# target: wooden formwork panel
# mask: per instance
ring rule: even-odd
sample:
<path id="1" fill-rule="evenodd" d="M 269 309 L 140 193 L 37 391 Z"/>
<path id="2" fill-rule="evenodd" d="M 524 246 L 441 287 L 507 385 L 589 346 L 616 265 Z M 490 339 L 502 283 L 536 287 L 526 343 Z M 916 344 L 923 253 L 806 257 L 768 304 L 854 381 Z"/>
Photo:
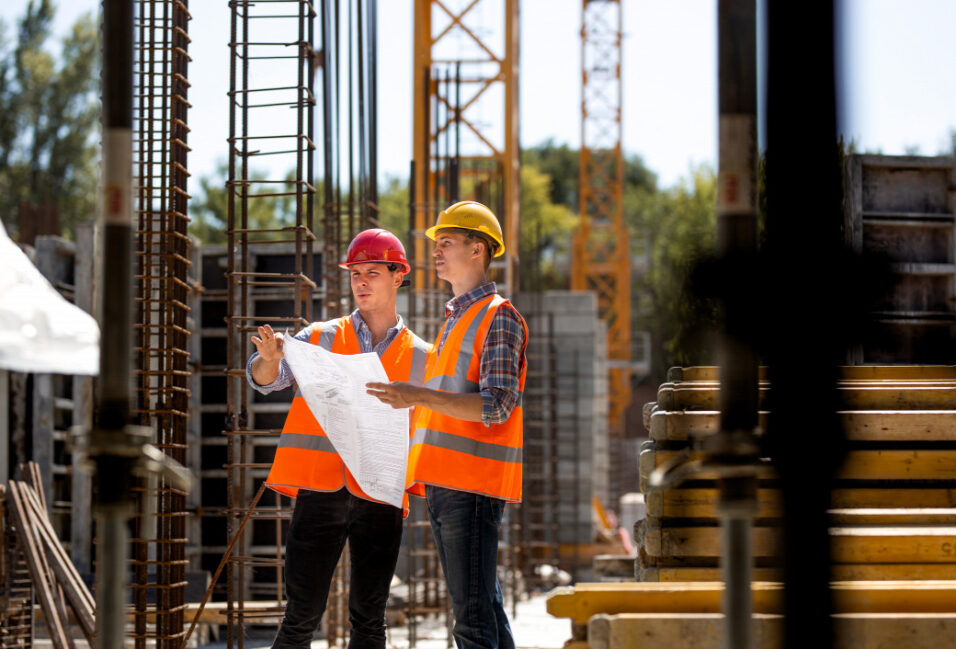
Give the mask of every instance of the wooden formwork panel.
<path id="1" fill-rule="evenodd" d="M 672 649 L 711 649 L 720 645 L 723 634 L 724 617 L 716 613 L 682 614 L 653 614 L 632 613 L 619 615 L 597 615 L 588 623 L 588 646 L 592 649 L 658 649 L 663 646 Z M 842 614 L 834 616 L 834 649 L 882 649 L 886 647 L 905 647 L 909 649 L 936 649 L 950 645 L 956 632 L 956 613 L 937 613 L 933 614 Z M 753 649 L 777 649 L 783 647 L 784 620 L 782 616 L 757 614 L 753 616 L 752 645 Z"/>

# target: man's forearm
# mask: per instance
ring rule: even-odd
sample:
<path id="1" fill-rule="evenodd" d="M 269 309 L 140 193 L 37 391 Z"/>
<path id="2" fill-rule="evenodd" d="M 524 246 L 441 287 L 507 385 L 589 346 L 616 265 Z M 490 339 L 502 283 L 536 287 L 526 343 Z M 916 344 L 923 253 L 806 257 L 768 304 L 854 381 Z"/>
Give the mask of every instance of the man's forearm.
<path id="1" fill-rule="evenodd" d="M 269 361 L 264 360 L 260 355 L 253 360 L 251 367 L 251 371 L 252 377 L 256 384 L 261 386 L 268 385 L 274 382 L 278 377 L 281 359 L 277 359 Z"/>
<path id="2" fill-rule="evenodd" d="M 416 387 L 414 397 L 417 405 L 421 405 L 441 414 L 466 421 L 481 422 L 483 401 L 480 393 L 471 393 L 465 394 L 444 392 L 422 387 Z"/>

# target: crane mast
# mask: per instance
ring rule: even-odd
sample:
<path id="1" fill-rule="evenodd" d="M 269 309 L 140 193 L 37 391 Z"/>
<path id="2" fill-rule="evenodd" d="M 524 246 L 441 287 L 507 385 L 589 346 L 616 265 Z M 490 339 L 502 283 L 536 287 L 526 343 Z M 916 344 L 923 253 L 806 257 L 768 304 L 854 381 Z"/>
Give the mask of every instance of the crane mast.
<path id="1" fill-rule="evenodd" d="M 579 182 L 579 209 L 580 225 L 573 238 L 571 290 L 591 290 L 597 294 L 599 316 L 607 324 L 607 350 L 609 365 L 609 410 L 611 431 L 620 430 L 623 412 L 630 402 L 631 340 L 630 248 L 628 231 L 623 222 L 623 159 L 621 145 L 621 66 L 622 16 L 620 0 L 582 0 L 582 57 L 581 140 Z"/>

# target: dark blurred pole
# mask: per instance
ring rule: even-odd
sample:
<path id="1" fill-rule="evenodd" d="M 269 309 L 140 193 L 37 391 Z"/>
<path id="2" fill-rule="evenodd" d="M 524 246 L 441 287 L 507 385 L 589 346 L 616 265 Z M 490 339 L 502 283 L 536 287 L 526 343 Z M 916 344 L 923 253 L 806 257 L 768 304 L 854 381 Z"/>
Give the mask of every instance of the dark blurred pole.
<path id="1" fill-rule="evenodd" d="M 719 109 L 719 152 L 717 218 L 717 253 L 731 280 L 722 289 L 721 313 L 723 332 L 720 348 L 720 432 L 707 443 L 710 460 L 724 466 L 719 484 L 718 510 L 722 528 L 721 569 L 725 585 L 723 607 L 725 618 L 723 641 L 724 649 L 749 649 L 752 644 L 752 520 L 756 510 L 756 476 L 754 466 L 757 456 L 755 437 L 758 405 L 758 361 L 753 340 L 747 340 L 747 321 L 754 316 L 753 303 L 759 299 L 752 273 L 745 271 L 754 262 L 757 249 L 757 160 L 756 156 L 757 112 L 756 89 L 756 0 L 720 0 L 718 5 Z"/>
<path id="2" fill-rule="evenodd" d="M 837 422 L 837 382 L 846 307 L 854 296 L 840 293 L 840 285 L 848 286 L 839 266 L 842 246 L 841 181 L 837 140 L 834 41 L 834 2 L 767 2 L 768 72 L 766 185 L 767 189 L 767 250 L 773 289 L 768 292 L 768 358 L 773 399 L 767 442 L 781 481 L 783 509 L 783 548 L 785 647 L 830 647 L 833 641 L 829 583 L 831 561 L 826 513 L 834 477 L 845 452 L 843 434 Z"/>
<path id="3" fill-rule="evenodd" d="M 90 455 L 95 464 L 96 480 L 94 507 L 97 528 L 96 645 L 101 649 L 122 649 L 124 642 L 128 549 L 128 520 L 132 513 L 131 471 L 143 446 L 134 444 L 129 426 L 131 361 L 131 276 L 133 25 L 133 0 L 103 0 L 102 98 L 103 104 L 103 183 L 101 231 L 103 235 L 101 308 L 101 357 L 97 412 L 98 418 L 90 445 Z"/>

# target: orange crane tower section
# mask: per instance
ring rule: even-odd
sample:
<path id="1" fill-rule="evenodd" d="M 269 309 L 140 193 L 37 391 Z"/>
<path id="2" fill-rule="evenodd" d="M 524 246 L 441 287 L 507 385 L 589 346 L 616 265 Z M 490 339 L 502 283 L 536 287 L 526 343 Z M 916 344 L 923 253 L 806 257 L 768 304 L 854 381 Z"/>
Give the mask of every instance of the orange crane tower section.
<path id="1" fill-rule="evenodd" d="M 429 244 L 423 232 L 433 224 L 440 210 L 459 200 L 478 200 L 489 205 L 503 225 L 506 254 L 492 264 L 492 272 L 501 293 L 513 296 L 518 290 L 519 208 L 518 60 L 519 19 L 518 0 L 415 0 L 414 89 L 414 155 L 412 244 L 413 264 L 413 289 L 435 289 Z"/>
<path id="2" fill-rule="evenodd" d="M 571 290 L 591 290 L 597 294 L 599 315 L 607 325 L 607 342 L 609 365 L 609 409 L 611 432 L 620 430 L 623 412 L 630 402 L 631 296 L 629 235 L 623 221 L 623 159 L 621 145 L 621 66 L 622 16 L 620 0 L 582 0 L 582 77 L 579 215 L 580 225 L 573 238 Z"/>

